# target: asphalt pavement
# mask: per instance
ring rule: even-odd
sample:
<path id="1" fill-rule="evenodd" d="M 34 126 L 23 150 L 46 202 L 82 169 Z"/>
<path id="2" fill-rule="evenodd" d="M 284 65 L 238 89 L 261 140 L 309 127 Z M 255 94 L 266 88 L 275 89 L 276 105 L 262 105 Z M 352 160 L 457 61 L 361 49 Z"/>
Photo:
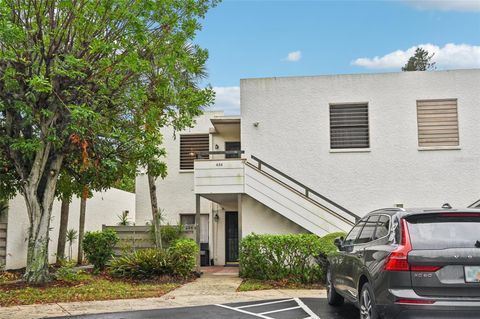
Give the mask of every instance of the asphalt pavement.
<path id="1" fill-rule="evenodd" d="M 256 318 L 269 319 L 355 319 L 359 317 L 358 311 L 353 305 L 347 304 L 341 307 L 330 307 L 325 298 L 290 298 L 284 299 L 224 304 L 219 304 L 204 306 L 146 310 L 126 312 L 107 313 L 64 317 L 57 317 L 57 319 L 64 318 L 93 319 L 203 319 L 252 319 Z"/>

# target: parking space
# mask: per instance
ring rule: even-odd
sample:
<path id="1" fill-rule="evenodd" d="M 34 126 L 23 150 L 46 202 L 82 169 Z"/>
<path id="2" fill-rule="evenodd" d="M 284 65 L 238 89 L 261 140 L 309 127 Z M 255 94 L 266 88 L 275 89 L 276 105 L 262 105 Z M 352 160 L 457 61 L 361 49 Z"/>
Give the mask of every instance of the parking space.
<path id="1" fill-rule="evenodd" d="M 105 319 L 225 319 L 252 319 L 256 318 L 269 319 L 347 319 L 358 318 L 358 311 L 353 305 L 348 305 L 338 308 L 330 307 L 327 303 L 326 299 L 318 298 L 287 298 L 289 299 L 270 300 L 229 304 L 220 304 L 205 306 L 177 308 L 149 310 L 126 312 L 101 314 L 76 316 L 72 317 L 62 317 L 60 318 Z"/>

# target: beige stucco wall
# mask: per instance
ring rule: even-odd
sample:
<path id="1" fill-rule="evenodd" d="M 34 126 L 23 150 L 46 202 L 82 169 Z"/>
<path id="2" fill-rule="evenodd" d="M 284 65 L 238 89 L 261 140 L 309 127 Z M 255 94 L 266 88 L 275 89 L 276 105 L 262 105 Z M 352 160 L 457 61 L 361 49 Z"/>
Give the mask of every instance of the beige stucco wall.
<path id="1" fill-rule="evenodd" d="M 97 230 L 101 230 L 103 224 L 110 225 L 114 225 L 118 224 L 119 220 L 118 216 L 125 210 L 129 210 L 129 218 L 132 223 L 135 219 L 135 194 L 115 189 L 111 189 L 104 192 L 96 192 L 87 202 L 85 228 L 86 231 Z M 6 269 L 16 269 L 25 267 L 26 263 L 28 229 L 29 225 L 25 202 L 22 196 L 18 195 L 9 202 L 8 220 Z M 52 263 L 56 261 L 55 256 L 57 248 L 60 217 L 60 208 L 61 204 L 59 201 L 55 201 L 53 206 L 52 213 L 50 238 L 49 249 L 49 261 Z M 79 198 L 74 198 L 70 205 L 70 209 L 68 229 L 72 228 L 78 231 L 80 202 Z M 75 241 L 73 248 L 73 256 L 75 259 L 78 241 Z M 68 244 L 65 253 L 68 257 Z"/>

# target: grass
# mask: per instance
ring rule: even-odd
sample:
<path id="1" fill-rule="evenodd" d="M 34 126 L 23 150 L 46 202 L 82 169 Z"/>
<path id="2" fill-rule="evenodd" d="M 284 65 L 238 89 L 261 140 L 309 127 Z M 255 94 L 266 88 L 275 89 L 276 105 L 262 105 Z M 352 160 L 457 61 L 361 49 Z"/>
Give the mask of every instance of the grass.
<path id="1" fill-rule="evenodd" d="M 286 281 L 265 281 L 253 279 L 244 279 L 240 285 L 236 290 L 240 292 L 261 290 L 274 289 L 321 289 L 325 287 L 321 284 L 303 284 Z"/>
<path id="2" fill-rule="evenodd" d="M 79 281 L 72 282 L 64 281 L 55 281 L 43 287 L 29 287 L 24 284 L 12 284 L 0 285 L 0 306 L 6 306 L 63 302 L 103 300 L 156 297 L 158 297 L 182 285 L 178 282 L 167 282 L 163 281 L 153 282 L 139 282 L 115 280 L 106 276 L 88 274 L 84 274 Z"/>

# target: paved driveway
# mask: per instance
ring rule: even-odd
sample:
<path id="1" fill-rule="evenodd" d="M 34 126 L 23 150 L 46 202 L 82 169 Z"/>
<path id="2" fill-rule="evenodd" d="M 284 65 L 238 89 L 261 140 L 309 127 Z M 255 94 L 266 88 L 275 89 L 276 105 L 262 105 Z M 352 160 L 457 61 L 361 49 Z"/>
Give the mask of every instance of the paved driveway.
<path id="1" fill-rule="evenodd" d="M 101 319 L 210 319 L 218 319 L 222 318 L 233 319 L 252 319 L 256 318 L 271 319 L 351 319 L 359 317 L 358 311 L 354 306 L 347 304 L 343 307 L 337 308 L 330 307 L 324 298 L 288 298 L 290 299 L 269 300 L 228 304 L 221 304 L 205 306 L 163 309 L 113 313 L 105 314 L 85 315 L 70 317 L 57 317 L 58 319 L 63 318 Z"/>

